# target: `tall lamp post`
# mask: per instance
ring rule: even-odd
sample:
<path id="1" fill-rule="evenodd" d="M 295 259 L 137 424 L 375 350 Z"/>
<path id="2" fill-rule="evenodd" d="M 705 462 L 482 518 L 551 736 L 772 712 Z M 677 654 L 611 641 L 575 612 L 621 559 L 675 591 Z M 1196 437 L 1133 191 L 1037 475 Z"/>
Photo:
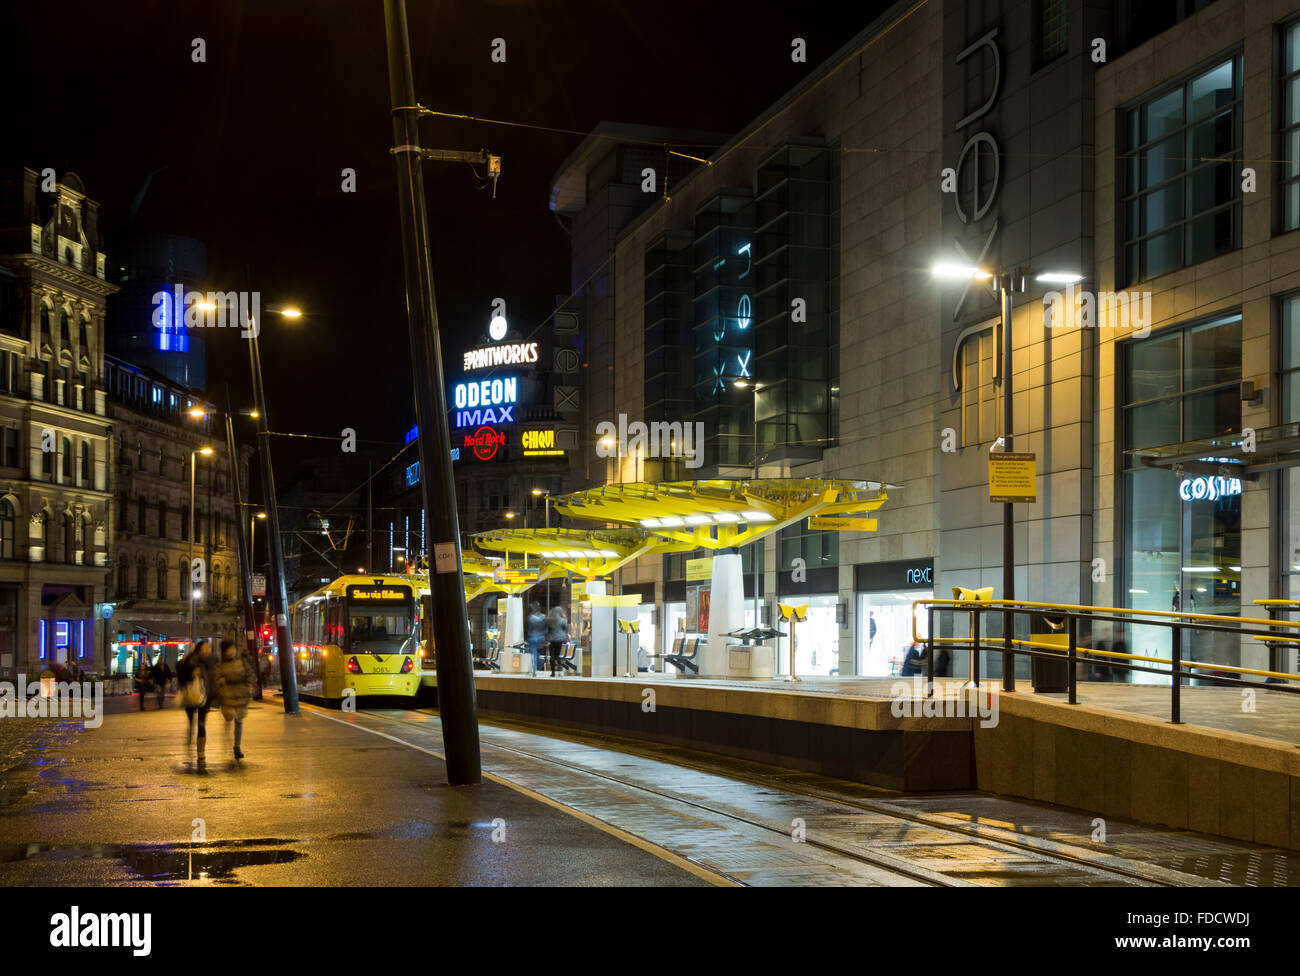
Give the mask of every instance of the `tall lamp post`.
<path id="1" fill-rule="evenodd" d="M 214 453 L 213 448 L 206 445 L 190 452 L 190 502 L 188 539 L 189 543 L 189 578 L 187 584 L 189 588 L 189 650 L 193 651 L 196 637 L 195 601 L 198 594 L 193 577 L 195 529 L 195 472 L 197 455 L 209 456 Z M 203 578 L 207 578 L 206 566 Z"/>
<path id="2" fill-rule="evenodd" d="M 287 591 L 283 567 L 283 555 L 273 470 L 271 462 L 269 422 L 258 342 L 260 323 L 250 323 L 249 349 L 258 425 L 258 442 L 264 501 L 267 508 L 268 534 L 271 556 L 271 583 L 268 602 L 276 637 L 284 709 L 287 714 L 298 714 L 298 697 L 293 646 L 287 615 Z M 268 305 L 268 311 L 277 311 L 285 318 L 299 318 L 302 314 L 297 308 L 276 308 Z"/>
<path id="3" fill-rule="evenodd" d="M 1026 289 L 1026 279 L 1035 272 L 1026 267 L 995 273 L 970 264 L 940 263 L 932 268 L 935 277 L 962 280 L 990 280 L 1000 296 L 1001 372 L 1003 419 L 1002 453 L 1012 453 L 1013 433 L 1012 355 L 1013 349 L 1013 293 L 1018 290 L 1023 294 Z M 1003 502 L 1003 601 L 1014 601 L 1014 502 Z M 1012 647 L 1014 615 L 1008 607 L 1004 612 L 1003 691 L 1015 691 L 1015 657 Z M 1084 277 L 1074 272 L 1052 271 L 1037 274 L 1034 280 L 1046 284 L 1074 284 Z"/>

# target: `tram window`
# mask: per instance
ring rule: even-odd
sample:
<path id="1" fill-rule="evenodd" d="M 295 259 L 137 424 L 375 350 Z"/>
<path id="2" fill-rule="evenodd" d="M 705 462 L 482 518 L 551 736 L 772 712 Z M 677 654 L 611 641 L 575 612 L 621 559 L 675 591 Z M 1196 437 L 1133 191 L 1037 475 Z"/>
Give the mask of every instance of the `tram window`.
<path id="1" fill-rule="evenodd" d="M 380 612 L 376 612 L 376 608 L 367 607 L 363 612 L 353 612 L 350 616 L 348 629 L 352 649 L 360 649 L 367 647 L 383 648 L 394 652 L 411 635 L 411 614 L 407 607 L 386 608 Z"/>

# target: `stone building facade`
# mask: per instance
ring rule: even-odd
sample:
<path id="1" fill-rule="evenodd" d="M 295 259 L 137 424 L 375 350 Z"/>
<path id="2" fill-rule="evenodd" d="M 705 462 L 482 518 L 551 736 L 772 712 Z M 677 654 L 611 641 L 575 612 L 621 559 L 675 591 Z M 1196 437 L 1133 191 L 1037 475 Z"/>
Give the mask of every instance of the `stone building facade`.
<path id="1" fill-rule="evenodd" d="M 98 226 L 98 207 L 75 174 L 56 175 L 25 169 L 0 178 L 0 305 L 5 309 L 0 326 L 0 425 L 4 442 L 0 462 L 0 671 L 33 674 L 59 660 L 93 668 L 105 631 L 94 610 L 105 600 L 105 575 L 113 554 L 109 475 L 110 428 L 102 384 L 104 300 L 116 289 L 106 279 Z"/>

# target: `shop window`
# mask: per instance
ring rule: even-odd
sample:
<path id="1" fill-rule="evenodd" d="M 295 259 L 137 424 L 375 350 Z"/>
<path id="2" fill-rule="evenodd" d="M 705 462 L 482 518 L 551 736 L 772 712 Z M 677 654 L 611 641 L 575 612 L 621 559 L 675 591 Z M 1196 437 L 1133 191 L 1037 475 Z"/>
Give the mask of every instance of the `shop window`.
<path id="1" fill-rule="evenodd" d="M 1182 470 L 1148 467 L 1134 451 L 1207 439 L 1241 430 L 1241 317 L 1234 314 L 1124 344 L 1122 435 L 1125 450 L 1122 480 L 1124 523 L 1124 603 L 1136 609 L 1231 614 L 1240 612 L 1242 479 L 1219 473 L 1228 464 L 1213 457 L 1207 446 L 1207 456 L 1187 463 Z M 1131 650 L 1167 657 L 1170 652 L 1169 632 L 1162 627 L 1134 627 L 1128 638 Z M 1197 636 L 1206 646 L 1183 649 L 1186 657 L 1204 660 L 1230 660 L 1236 657 L 1236 644 L 1209 634 Z M 1145 682 L 1149 677 L 1135 673 L 1134 681 Z"/>
<path id="2" fill-rule="evenodd" d="M 1163 92 L 1126 113 L 1124 147 L 1116 180 L 1124 190 L 1117 218 L 1121 226 L 1123 267 L 1129 283 L 1143 281 L 1214 257 L 1239 247 L 1241 234 L 1242 61 L 1239 56 L 1225 60 L 1175 88 Z"/>

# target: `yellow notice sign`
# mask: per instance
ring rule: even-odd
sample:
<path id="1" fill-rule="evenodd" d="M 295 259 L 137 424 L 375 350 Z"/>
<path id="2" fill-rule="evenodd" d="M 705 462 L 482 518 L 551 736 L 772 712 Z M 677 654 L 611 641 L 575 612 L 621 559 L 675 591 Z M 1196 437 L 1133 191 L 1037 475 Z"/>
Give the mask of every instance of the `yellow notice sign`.
<path id="1" fill-rule="evenodd" d="M 1032 453 L 995 453 L 989 453 L 989 501 L 995 503 L 1036 502 L 1036 455 Z"/>
<path id="2" fill-rule="evenodd" d="M 686 560 L 686 581 L 710 580 L 712 576 L 713 556 L 697 558 L 690 558 Z"/>

